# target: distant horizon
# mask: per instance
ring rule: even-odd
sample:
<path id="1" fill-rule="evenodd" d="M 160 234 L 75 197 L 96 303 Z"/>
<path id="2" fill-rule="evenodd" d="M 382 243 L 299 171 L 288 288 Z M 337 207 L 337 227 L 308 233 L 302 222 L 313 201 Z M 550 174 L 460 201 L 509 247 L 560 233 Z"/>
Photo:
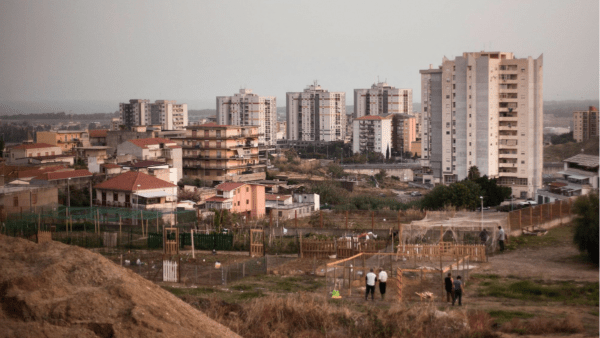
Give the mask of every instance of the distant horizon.
<path id="1" fill-rule="evenodd" d="M 107 113 L 113 113 L 119 110 L 119 103 L 128 102 L 129 100 L 118 101 L 108 100 L 93 100 L 79 99 L 77 100 L 0 100 L 0 117 L 6 115 L 52 113 L 64 112 L 68 114 L 84 114 Z M 188 104 L 188 111 L 193 110 L 216 110 L 215 103 L 211 105 L 207 102 L 200 100 L 194 100 L 190 101 L 182 100 L 175 100 L 179 103 L 184 103 Z M 595 101 L 597 105 L 600 105 L 600 99 L 596 98 L 580 99 L 550 100 L 546 99 L 543 102 L 574 102 Z M 413 105 L 420 106 L 421 102 L 414 100 Z M 173 100 L 169 98 L 150 99 L 152 101 L 164 99 Z M 285 108 L 285 105 L 278 105 L 277 108 Z M 348 97 L 346 106 L 353 106 L 353 104 L 348 104 Z"/>

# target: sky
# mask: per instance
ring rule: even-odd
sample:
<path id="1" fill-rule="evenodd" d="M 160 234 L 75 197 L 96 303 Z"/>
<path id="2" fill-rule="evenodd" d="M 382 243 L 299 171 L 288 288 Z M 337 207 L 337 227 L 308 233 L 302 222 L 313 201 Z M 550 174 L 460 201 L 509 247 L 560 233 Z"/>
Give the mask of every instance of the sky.
<path id="1" fill-rule="evenodd" d="M 249 88 L 260 95 L 277 97 L 278 106 L 285 106 L 285 92 L 301 91 L 315 80 L 329 91 L 346 91 L 346 104 L 352 105 L 354 88 L 368 88 L 378 79 L 398 88 L 412 88 L 415 103 L 420 99 L 420 69 L 441 65 L 443 57 L 453 58 L 465 52 L 486 50 L 513 52 L 517 58 L 544 55 L 544 100 L 598 99 L 599 90 L 599 0 L 569 1 L 534 0 L 528 1 L 398 1 L 293 1 L 174 1 L 0 0 L 0 107 L 19 101 L 27 101 L 40 109 L 48 108 L 47 102 L 55 102 L 58 108 L 63 101 L 82 101 L 79 113 L 118 110 L 118 103 L 137 98 L 154 100 L 165 99 L 188 103 L 189 109 L 215 108 L 215 96 L 233 95 L 241 88 Z"/>

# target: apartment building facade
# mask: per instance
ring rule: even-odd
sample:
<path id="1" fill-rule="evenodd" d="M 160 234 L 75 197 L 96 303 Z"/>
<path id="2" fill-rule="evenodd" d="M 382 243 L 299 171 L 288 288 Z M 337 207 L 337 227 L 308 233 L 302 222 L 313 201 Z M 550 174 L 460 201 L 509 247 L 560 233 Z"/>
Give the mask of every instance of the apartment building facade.
<path id="1" fill-rule="evenodd" d="M 370 115 L 382 115 L 386 116 L 390 114 L 402 113 L 405 114 L 411 114 L 413 109 L 412 99 L 412 89 L 401 89 L 395 88 L 384 82 L 380 82 L 372 85 L 370 89 L 354 89 L 354 118 Z"/>
<path id="2" fill-rule="evenodd" d="M 468 169 L 472 166 L 477 166 L 482 174 L 497 179 L 499 184 L 512 187 L 514 196 L 532 197 L 542 184 L 543 156 L 543 55 L 536 59 L 531 57 L 518 59 L 510 52 L 481 52 L 465 53 L 451 61 L 444 57 L 441 66 L 437 69 L 421 70 L 422 108 L 422 165 L 430 170 L 433 181 L 447 184 L 467 178 Z"/>
<path id="3" fill-rule="evenodd" d="M 62 148 L 56 145 L 45 143 L 33 143 L 31 144 L 23 144 L 11 147 L 6 149 L 6 155 L 9 163 L 14 163 L 21 159 L 45 156 L 62 155 Z"/>
<path id="4" fill-rule="evenodd" d="M 90 144 L 88 131 L 84 130 L 61 130 L 59 131 L 41 131 L 36 133 L 36 139 L 38 143 L 44 143 L 49 144 L 60 147 L 63 152 L 68 152 L 72 151 L 75 147 L 82 146 L 89 146 Z"/>
<path id="5" fill-rule="evenodd" d="M 146 99 L 133 99 L 126 103 L 119 103 L 120 120 L 120 124 L 128 127 L 154 125 L 161 125 L 163 130 L 183 130 L 188 124 L 188 111 L 187 104 L 178 104 L 173 100 L 158 100 L 153 103 Z"/>
<path id="6" fill-rule="evenodd" d="M 206 205 L 207 209 L 216 209 L 218 210 L 225 209 L 235 213 L 243 214 L 248 217 L 253 218 L 263 217 L 265 214 L 265 187 L 261 185 L 236 182 L 226 182 L 220 184 L 215 187 L 217 193 L 216 195 L 206 199 Z"/>
<path id="7" fill-rule="evenodd" d="M 381 153 L 385 158 L 389 150 L 390 156 L 392 149 L 392 115 L 385 116 L 373 115 L 368 115 L 353 119 L 353 153 L 361 153 L 372 152 Z"/>
<path id="8" fill-rule="evenodd" d="M 391 148 L 394 155 L 402 155 L 407 152 L 411 152 L 411 143 L 416 141 L 416 118 L 412 115 L 398 113 L 392 115 L 392 121 L 391 134 L 392 144 Z"/>
<path id="9" fill-rule="evenodd" d="M 240 126 L 218 125 L 214 123 L 207 124 L 187 127 L 185 136 L 172 139 L 183 147 L 183 177 L 198 178 L 202 180 L 215 182 L 234 181 L 248 181 L 266 179 L 266 165 L 259 163 L 259 126 Z"/>
<path id="10" fill-rule="evenodd" d="M 286 92 L 287 140 L 314 141 L 323 141 L 327 142 L 338 141 L 344 141 L 346 132 L 346 113 L 345 92 L 329 92 L 316 83 L 309 86 L 302 92 Z"/>
<path id="11" fill-rule="evenodd" d="M 573 112 L 573 137 L 576 142 L 582 142 L 586 140 L 599 137 L 599 119 L 598 108 L 590 106 L 587 111 L 577 111 Z"/>
<path id="12" fill-rule="evenodd" d="M 218 96 L 216 99 L 217 123 L 221 125 L 250 126 L 258 126 L 259 134 L 259 145 L 275 145 L 277 138 L 277 111 L 276 98 L 272 96 L 262 96 L 252 93 L 252 89 L 240 89 L 239 92 L 231 96 Z"/>

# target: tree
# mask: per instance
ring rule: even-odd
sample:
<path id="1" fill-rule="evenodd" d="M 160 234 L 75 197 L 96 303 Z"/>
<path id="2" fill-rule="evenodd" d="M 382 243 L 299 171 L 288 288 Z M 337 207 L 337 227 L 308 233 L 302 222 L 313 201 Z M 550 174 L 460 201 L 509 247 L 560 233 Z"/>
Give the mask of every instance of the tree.
<path id="1" fill-rule="evenodd" d="M 479 178 L 480 178 L 481 175 L 479 170 L 477 166 L 471 166 L 468 171 L 468 179 L 471 180 L 475 180 Z"/>
<path id="2" fill-rule="evenodd" d="M 572 210 L 577 216 L 573 221 L 575 225 L 575 230 L 573 240 L 581 252 L 587 252 L 588 256 L 595 264 L 599 263 L 599 207 L 599 197 L 597 193 L 581 196 L 573 204 Z"/>
<path id="3" fill-rule="evenodd" d="M 390 151 L 389 144 L 387 145 L 386 156 L 386 160 L 389 160 L 390 156 Z"/>
<path id="4" fill-rule="evenodd" d="M 512 192 L 512 188 L 508 187 L 498 186 L 496 179 L 490 179 L 485 175 L 473 181 L 480 186 L 482 194 L 484 197 L 484 206 L 497 206 L 501 204 L 504 200 L 510 199 Z"/>
<path id="5" fill-rule="evenodd" d="M 387 174 L 386 170 L 384 169 L 380 169 L 380 172 L 377 174 L 375 176 L 376 179 L 381 182 L 382 181 L 386 178 Z"/>
<path id="6" fill-rule="evenodd" d="M 452 194 L 449 186 L 442 185 L 438 185 L 430 192 L 423 197 L 421 204 L 422 208 L 430 210 L 437 210 L 442 208 L 447 205 L 451 205 L 451 198 Z"/>
<path id="7" fill-rule="evenodd" d="M 336 178 L 340 178 L 346 176 L 346 174 L 344 171 L 343 167 L 342 167 L 339 165 L 334 163 L 330 163 L 327 168 L 328 172 L 334 177 Z"/>
<path id="8" fill-rule="evenodd" d="M 3 153 L 5 145 L 4 140 L 2 139 L 0 139 L 0 157 L 3 157 Z"/>
<path id="9" fill-rule="evenodd" d="M 458 208 L 463 208 L 472 210 L 477 208 L 480 202 L 481 191 L 481 187 L 476 183 L 472 181 L 468 181 L 457 182 L 450 185 L 451 195 L 451 200 L 450 204 Z"/>

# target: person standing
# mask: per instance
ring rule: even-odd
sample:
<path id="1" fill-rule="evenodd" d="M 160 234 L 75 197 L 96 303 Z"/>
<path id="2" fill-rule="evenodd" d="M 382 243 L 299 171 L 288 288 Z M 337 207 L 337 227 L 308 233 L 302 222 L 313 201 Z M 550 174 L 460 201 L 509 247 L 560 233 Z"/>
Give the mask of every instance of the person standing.
<path id="1" fill-rule="evenodd" d="M 504 247 L 506 237 L 505 233 L 501 226 L 498 226 L 499 231 L 498 234 L 498 240 L 500 248 L 500 251 L 503 252 L 505 248 L 505 245 Z"/>
<path id="2" fill-rule="evenodd" d="M 454 306 L 456 300 L 458 299 L 458 305 L 462 307 L 462 296 L 464 289 L 463 285 L 465 284 L 461 281 L 461 276 L 457 276 L 457 279 L 453 282 L 454 286 L 454 297 L 452 302 L 452 306 Z"/>
<path id="3" fill-rule="evenodd" d="M 379 282 L 379 287 L 382 299 L 383 300 L 385 299 L 386 287 L 388 275 L 387 274 L 383 269 L 379 269 L 379 274 L 378 278 Z"/>
<path id="4" fill-rule="evenodd" d="M 480 233 L 479 235 L 481 242 L 482 245 L 485 245 L 489 237 L 486 229 L 483 229 Z"/>
<path id="5" fill-rule="evenodd" d="M 454 293 L 453 280 L 451 273 L 448 273 L 448 275 L 445 279 L 444 281 L 447 298 L 447 302 L 449 302 L 452 300 L 454 303 L 454 297 L 455 297 Z"/>
<path id="6" fill-rule="evenodd" d="M 375 285 L 377 278 L 376 274 L 373 272 L 373 268 L 371 268 L 369 273 L 367 273 L 366 278 L 366 289 L 365 300 L 368 300 L 369 291 L 371 293 L 372 299 L 374 302 L 374 297 Z"/>

